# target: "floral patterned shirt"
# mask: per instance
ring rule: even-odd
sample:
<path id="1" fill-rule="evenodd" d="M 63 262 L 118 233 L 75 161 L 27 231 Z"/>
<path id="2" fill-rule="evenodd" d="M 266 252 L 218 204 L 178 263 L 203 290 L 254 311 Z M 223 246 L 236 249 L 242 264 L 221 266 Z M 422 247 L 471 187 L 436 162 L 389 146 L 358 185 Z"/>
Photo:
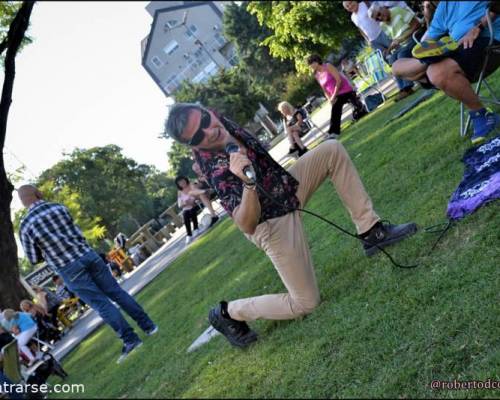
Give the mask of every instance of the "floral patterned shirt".
<path id="1" fill-rule="evenodd" d="M 296 194 L 299 182 L 275 161 L 252 135 L 227 118 L 216 114 L 230 135 L 246 145 L 247 151 L 247 156 L 251 161 L 255 171 L 258 185 L 257 190 L 261 208 L 260 223 L 266 220 L 282 216 L 299 208 L 300 204 Z M 211 186 L 215 189 L 223 207 L 231 217 L 234 210 L 241 202 L 243 190 L 243 182 L 229 170 L 229 155 L 224 151 L 193 150 L 196 160 Z M 266 191 L 273 201 L 263 194 L 262 190 Z"/>

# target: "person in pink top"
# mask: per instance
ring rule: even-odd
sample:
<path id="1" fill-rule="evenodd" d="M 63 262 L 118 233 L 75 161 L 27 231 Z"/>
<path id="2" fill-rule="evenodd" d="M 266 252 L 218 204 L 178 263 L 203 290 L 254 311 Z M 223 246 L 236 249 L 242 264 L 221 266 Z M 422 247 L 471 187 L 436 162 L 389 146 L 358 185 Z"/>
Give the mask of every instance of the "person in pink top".
<path id="1" fill-rule="evenodd" d="M 189 244 L 193 238 L 193 232 L 191 228 L 191 221 L 192 223 L 195 236 L 199 233 L 198 228 L 197 212 L 198 210 L 196 203 L 196 196 L 192 192 L 193 188 L 190 183 L 189 179 L 185 176 L 179 176 L 175 178 L 175 183 L 178 189 L 178 206 L 182 209 L 182 213 L 186 230 L 186 244 Z"/>
<path id="2" fill-rule="evenodd" d="M 328 132 L 335 137 L 340 134 L 342 110 L 345 103 L 351 103 L 355 109 L 367 113 L 346 77 L 341 74 L 334 66 L 329 63 L 323 63 L 319 55 L 313 54 L 306 59 L 309 66 L 313 71 L 316 79 L 320 85 L 326 98 L 332 105 L 330 124 Z"/>

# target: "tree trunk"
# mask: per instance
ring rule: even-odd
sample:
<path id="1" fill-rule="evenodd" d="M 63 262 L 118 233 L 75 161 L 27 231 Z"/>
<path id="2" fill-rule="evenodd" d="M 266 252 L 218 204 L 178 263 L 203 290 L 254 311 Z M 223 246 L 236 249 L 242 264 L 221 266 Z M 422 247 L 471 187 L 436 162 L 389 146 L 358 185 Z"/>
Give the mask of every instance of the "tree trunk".
<path id="1" fill-rule="evenodd" d="M 0 103 L 0 277 L 0 309 L 11 308 L 18 309 L 20 300 L 27 295 L 19 280 L 19 269 L 17 255 L 17 250 L 10 213 L 10 206 L 12 199 L 13 186 L 9 181 L 6 174 L 3 155 L 7 126 L 8 115 L 12 98 L 13 85 L 15 76 L 15 58 L 27 29 L 34 2 L 24 1 L 10 25 L 6 40 L 6 53 L 4 63 L 5 76 Z"/>
<path id="2" fill-rule="evenodd" d="M 2 159 L 0 166 L 0 263 L 0 309 L 9 308 L 18 309 L 20 301 L 25 297 L 25 291 L 19 281 L 19 272 L 17 254 L 17 248 L 10 216 L 10 206 L 12 198 L 12 192 L 13 188 L 5 173 Z"/>

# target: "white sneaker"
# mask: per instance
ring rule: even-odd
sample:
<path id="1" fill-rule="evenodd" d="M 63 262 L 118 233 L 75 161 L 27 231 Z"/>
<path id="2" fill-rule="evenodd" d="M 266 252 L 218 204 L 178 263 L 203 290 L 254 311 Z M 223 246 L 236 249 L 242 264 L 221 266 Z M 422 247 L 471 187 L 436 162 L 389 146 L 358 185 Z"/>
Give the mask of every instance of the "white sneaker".
<path id="1" fill-rule="evenodd" d="M 190 236 L 186 236 L 185 241 L 186 246 L 188 244 L 192 241 L 192 237 Z"/>
<path id="2" fill-rule="evenodd" d="M 197 237 L 200 233 L 200 230 L 198 229 L 194 229 L 193 232 L 193 237 Z"/>

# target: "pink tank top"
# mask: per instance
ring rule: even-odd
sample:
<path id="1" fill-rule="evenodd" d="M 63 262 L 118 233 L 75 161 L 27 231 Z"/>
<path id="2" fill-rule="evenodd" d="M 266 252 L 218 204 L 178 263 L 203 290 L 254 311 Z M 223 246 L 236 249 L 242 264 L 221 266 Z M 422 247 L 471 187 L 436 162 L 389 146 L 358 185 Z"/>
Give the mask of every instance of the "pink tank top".
<path id="1" fill-rule="evenodd" d="M 178 199 L 178 204 L 180 208 L 181 201 L 185 201 L 194 200 L 194 197 L 188 194 L 184 194 L 183 192 L 179 192 Z M 189 210 L 193 208 L 193 206 L 189 206 L 187 205 L 183 207 L 182 206 L 182 210 Z"/>
<path id="2" fill-rule="evenodd" d="M 325 92 L 330 96 L 333 94 L 336 84 L 336 80 L 332 74 L 326 70 L 326 64 L 323 64 L 324 68 L 323 70 L 316 72 L 315 77 L 318 82 Z M 342 94 L 347 93 L 353 91 L 352 87 L 346 78 L 339 72 L 341 79 L 341 84 L 337 94 Z"/>

